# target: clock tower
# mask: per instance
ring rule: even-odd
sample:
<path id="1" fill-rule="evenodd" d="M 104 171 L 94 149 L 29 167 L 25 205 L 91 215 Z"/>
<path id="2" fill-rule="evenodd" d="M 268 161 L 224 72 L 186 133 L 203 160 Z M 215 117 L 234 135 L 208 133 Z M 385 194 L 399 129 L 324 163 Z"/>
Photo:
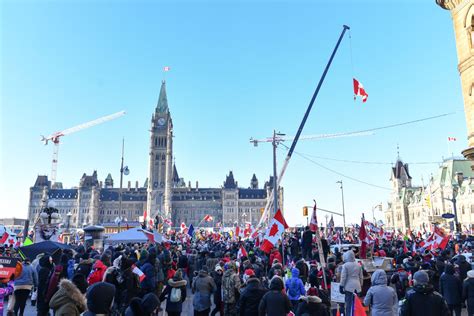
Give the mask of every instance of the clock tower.
<path id="1" fill-rule="evenodd" d="M 156 215 L 160 214 L 165 218 L 169 218 L 171 209 L 172 161 L 172 122 L 168 106 L 165 81 L 163 81 L 161 87 L 158 102 L 154 113 L 151 120 L 149 158 L 149 167 L 147 197 L 147 213 L 150 218 L 154 219 Z"/>

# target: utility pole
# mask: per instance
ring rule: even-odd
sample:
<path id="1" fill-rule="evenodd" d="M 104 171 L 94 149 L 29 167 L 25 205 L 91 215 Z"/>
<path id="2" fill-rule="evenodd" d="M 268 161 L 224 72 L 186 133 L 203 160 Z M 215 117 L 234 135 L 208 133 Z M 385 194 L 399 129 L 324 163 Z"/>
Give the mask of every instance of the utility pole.
<path id="1" fill-rule="evenodd" d="M 277 133 L 274 129 L 272 142 L 273 150 L 273 189 L 274 195 L 273 193 L 274 199 L 274 210 L 273 215 L 277 214 L 278 208 L 278 197 L 277 176 L 277 167 L 276 165 L 277 161 L 276 156 L 277 144 L 276 137 Z M 271 218 L 273 217 L 269 217 L 269 219 Z"/>
<path id="2" fill-rule="evenodd" d="M 121 216 L 122 212 L 122 194 L 123 178 L 124 166 L 123 168 L 124 160 L 124 137 L 122 140 L 122 151 L 121 160 L 120 175 L 120 179 L 119 198 L 119 216 Z"/>
<path id="3" fill-rule="evenodd" d="M 345 209 L 344 196 L 343 185 L 343 181 L 341 180 L 336 182 L 336 183 L 340 184 L 341 193 L 342 201 L 343 218 L 343 223 L 344 233 L 346 230 L 345 213 Z"/>

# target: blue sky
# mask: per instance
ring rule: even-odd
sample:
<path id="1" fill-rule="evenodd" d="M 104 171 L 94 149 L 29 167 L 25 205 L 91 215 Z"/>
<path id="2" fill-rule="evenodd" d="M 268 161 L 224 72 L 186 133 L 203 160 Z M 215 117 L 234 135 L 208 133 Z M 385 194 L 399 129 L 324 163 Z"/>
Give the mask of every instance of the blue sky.
<path id="1" fill-rule="evenodd" d="M 296 152 L 317 156 L 358 161 L 395 162 L 399 143 L 401 156 L 405 162 L 439 161 L 449 155 L 446 139 L 450 135 L 459 139 L 451 148 L 456 154 L 466 147 L 466 130 L 451 17 L 432 1 L 335 1 L 1 1 L 1 107 L 0 216 L 26 217 L 29 191 L 37 175 L 50 173 L 52 147 L 41 145 L 40 136 L 122 110 L 128 111 L 125 117 L 64 137 L 59 152 L 58 180 L 68 187 L 77 186 L 82 175 L 97 170 L 102 181 L 110 172 L 118 184 L 122 136 L 126 143 L 126 161 L 132 173 L 124 180 L 144 182 L 147 175 L 150 118 L 156 104 L 165 65 L 172 68 L 166 75 L 168 99 L 174 123 L 174 152 L 180 176 L 204 187 L 220 186 L 231 169 L 241 186 L 248 186 L 254 171 L 262 184 L 272 172 L 271 147 L 268 143 L 255 148 L 248 142 L 249 138 L 270 136 L 273 129 L 294 135 L 344 23 L 350 25 L 352 38 L 345 37 L 335 58 L 302 135 L 351 131 L 386 125 L 456 111 L 454 115 L 413 125 L 379 131 L 375 135 L 318 141 L 300 141 Z M 284 179 L 286 217 L 291 224 L 303 222 L 301 207 L 316 198 L 320 207 L 341 211 L 340 190 L 336 183 L 341 177 L 295 155 Z M 344 178 L 347 222 L 358 222 L 361 212 L 370 212 L 372 206 L 387 200 L 390 192 Z M 390 165 L 365 165 L 313 158 L 317 162 L 348 176 L 389 189 Z M 355 73 L 370 95 L 367 103 L 353 102 L 352 77 Z M 415 185 L 437 171 L 437 165 L 410 165 Z M 279 153 L 280 167 L 286 152 L 282 149 Z"/>

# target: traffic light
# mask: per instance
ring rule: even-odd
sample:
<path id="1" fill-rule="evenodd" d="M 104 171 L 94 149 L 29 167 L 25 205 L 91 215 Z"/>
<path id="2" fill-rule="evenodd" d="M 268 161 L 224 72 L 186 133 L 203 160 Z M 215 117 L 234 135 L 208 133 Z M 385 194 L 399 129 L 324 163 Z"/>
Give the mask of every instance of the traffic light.
<path id="1" fill-rule="evenodd" d="M 308 216 L 308 207 L 304 206 L 303 209 L 303 216 Z"/>
<path id="2" fill-rule="evenodd" d="M 261 208 L 260 211 L 261 215 L 263 215 L 265 209 L 263 208 Z"/>

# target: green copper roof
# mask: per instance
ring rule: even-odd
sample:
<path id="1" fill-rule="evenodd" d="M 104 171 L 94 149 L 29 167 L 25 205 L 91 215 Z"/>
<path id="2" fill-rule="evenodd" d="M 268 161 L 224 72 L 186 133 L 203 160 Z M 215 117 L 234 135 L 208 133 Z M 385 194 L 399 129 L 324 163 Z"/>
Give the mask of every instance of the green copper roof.
<path id="1" fill-rule="evenodd" d="M 168 104 L 166 92 L 166 85 L 165 81 L 162 81 L 159 97 L 156 109 L 156 113 L 166 113 L 170 110 L 168 108 Z"/>
<path id="2" fill-rule="evenodd" d="M 438 175 L 433 179 L 441 185 L 448 186 L 453 184 L 457 185 L 456 172 L 462 172 L 464 177 L 474 177 L 474 173 L 471 168 L 472 162 L 473 161 L 453 159 L 444 161 L 440 168 Z"/>

